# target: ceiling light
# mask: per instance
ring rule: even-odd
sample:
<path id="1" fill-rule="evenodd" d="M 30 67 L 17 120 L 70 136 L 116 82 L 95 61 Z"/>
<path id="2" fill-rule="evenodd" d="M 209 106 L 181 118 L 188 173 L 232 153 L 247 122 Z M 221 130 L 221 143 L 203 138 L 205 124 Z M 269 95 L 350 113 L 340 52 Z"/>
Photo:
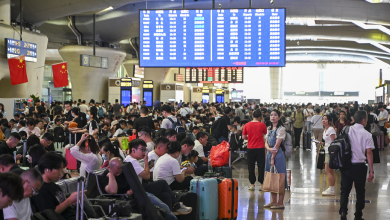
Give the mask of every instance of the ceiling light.
<path id="1" fill-rule="evenodd" d="M 95 14 L 100 14 L 106 12 L 107 12 L 114 9 L 112 6 L 109 6 L 109 7 L 98 12 Z"/>

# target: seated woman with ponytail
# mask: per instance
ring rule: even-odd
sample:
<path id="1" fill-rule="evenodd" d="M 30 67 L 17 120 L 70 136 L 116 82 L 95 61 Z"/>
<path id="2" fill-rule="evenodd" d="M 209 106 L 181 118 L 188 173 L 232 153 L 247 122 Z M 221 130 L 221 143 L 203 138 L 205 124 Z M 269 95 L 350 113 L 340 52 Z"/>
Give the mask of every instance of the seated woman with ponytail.
<path id="1" fill-rule="evenodd" d="M 110 160 L 115 157 L 121 158 L 123 161 L 123 159 L 119 151 L 120 149 L 116 146 L 111 143 L 112 142 L 108 142 L 104 144 L 103 144 L 101 148 L 100 152 L 102 156 L 102 158 L 104 162 L 100 169 L 105 168 L 108 166 Z"/>

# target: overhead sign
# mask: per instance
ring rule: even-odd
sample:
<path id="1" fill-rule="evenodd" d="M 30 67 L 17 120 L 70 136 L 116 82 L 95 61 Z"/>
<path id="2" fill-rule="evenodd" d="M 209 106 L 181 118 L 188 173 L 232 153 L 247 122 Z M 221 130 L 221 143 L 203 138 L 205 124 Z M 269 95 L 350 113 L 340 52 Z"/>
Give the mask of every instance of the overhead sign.
<path id="1" fill-rule="evenodd" d="M 37 62 L 37 44 L 18 40 L 7 38 L 5 38 L 6 46 L 6 51 L 7 59 L 9 58 L 16 57 L 21 55 L 25 55 L 25 60 L 31 62 Z"/>
<path id="2" fill-rule="evenodd" d="M 143 88 L 148 88 L 152 89 L 153 87 L 153 81 L 151 80 L 146 80 L 148 81 L 143 81 Z"/>
<path id="3" fill-rule="evenodd" d="M 174 74 L 174 81 L 176 81 L 183 82 L 184 80 L 184 76 L 181 74 Z"/>
<path id="4" fill-rule="evenodd" d="M 108 69 L 109 65 L 108 64 L 108 58 L 106 57 L 101 57 L 90 55 L 82 55 L 84 54 L 80 55 L 80 64 L 81 66 L 90 67 L 101 68 Z"/>
<path id="5" fill-rule="evenodd" d="M 243 67 L 187 67 L 185 73 L 185 77 L 186 83 L 243 83 Z"/>
<path id="6" fill-rule="evenodd" d="M 133 72 L 134 77 L 143 78 L 144 78 L 144 68 L 139 67 L 139 65 L 134 65 L 134 74 Z"/>

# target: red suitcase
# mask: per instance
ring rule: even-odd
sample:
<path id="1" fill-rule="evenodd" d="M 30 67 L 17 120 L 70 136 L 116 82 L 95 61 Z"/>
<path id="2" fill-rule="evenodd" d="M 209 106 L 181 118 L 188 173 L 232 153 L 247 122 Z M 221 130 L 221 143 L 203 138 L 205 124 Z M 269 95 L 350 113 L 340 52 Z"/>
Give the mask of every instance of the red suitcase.
<path id="1" fill-rule="evenodd" d="M 72 170 L 77 170 L 77 162 L 76 158 L 72 155 L 69 148 L 66 148 L 65 158 L 66 158 L 68 164 L 67 165 L 67 169 Z"/>

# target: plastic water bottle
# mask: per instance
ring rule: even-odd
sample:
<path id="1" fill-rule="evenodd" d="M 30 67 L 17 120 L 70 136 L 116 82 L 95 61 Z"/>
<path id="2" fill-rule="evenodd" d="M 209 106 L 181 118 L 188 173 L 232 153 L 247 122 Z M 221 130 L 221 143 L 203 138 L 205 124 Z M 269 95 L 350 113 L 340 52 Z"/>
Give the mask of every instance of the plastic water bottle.
<path id="1" fill-rule="evenodd" d="M 13 153 L 15 162 L 16 165 L 17 162 L 16 157 L 16 153 L 18 152 L 14 151 Z"/>
<path id="2" fill-rule="evenodd" d="M 211 161 L 210 157 L 208 160 L 208 172 L 211 173 L 213 172 Z"/>

